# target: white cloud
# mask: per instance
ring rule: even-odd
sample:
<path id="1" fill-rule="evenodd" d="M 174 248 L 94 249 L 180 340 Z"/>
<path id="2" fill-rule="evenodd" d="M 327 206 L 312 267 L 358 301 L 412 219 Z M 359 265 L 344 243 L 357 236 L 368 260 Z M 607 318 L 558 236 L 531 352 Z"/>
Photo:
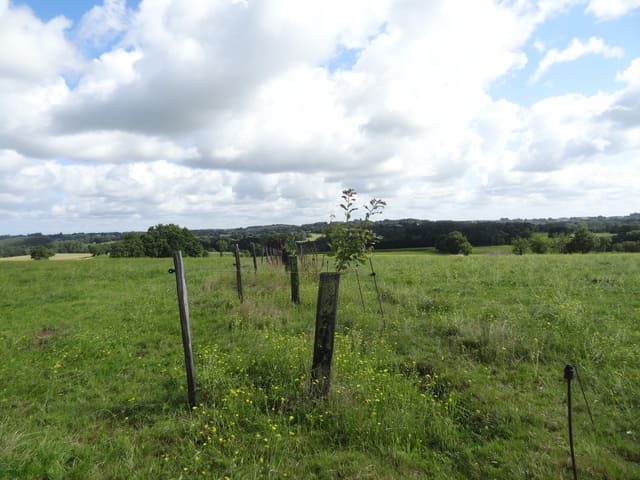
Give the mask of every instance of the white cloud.
<path id="1" fill-rule="evenodd" d="M 104 0 L 103 5 L 96 5 L 83 15 L 80 21 L 77 32 L 80 39 L 87 42 L 96 47 L 107 45 L 119 37 L 126 30 L 131 12 L 127 8 L 126 0 Z"/>
<path id="2" fill-rule="evenodd" d="M 638 58 L 623 72 L 618 74 L 618 79 L 627 82 L 627 87 L 610 94 L 599 93 L 591 96 L 572 94 L 548 98 L 534 104 L 526 116 L 523 141 L 520 142 L 518 169 L 540 172 L 561 170 L 569 165 L 589 164 L 596 161 L 605 162 L 608 157 L 619 157 L 628 154 L 630 159 L 640 154 L 640 79 L 637 74 Z"/>
<path id="3" fill-rule="evenodd" d="M 541 53 L 545 51 L 546 49 L 544 42 L 538 39 L 538 40 L 535 41 L 533 45 L 536 50 Z"/>
<path id="4" fill-rule="evenodd" d="M 410 167 L 430 177 L 456 174 L 451 165 L 462 167 L 465 148 L 456 145 L 465 126 L 489 102 L 484 90 L 489 83 L 511 69 L 521 68 L 526 59 L 518 49 L 532 28 L 529 22 L 489 1 L 475 2 L 462 21 L 456 17 L 458 7 L 450 2 L 427 4 L 418 1 L 394 4 L 384 1 L 348 4 L 335 1 L 303 7 L 299 2 L 281 2 L 267 9 L 261 4 L 238 5 L 220 2 L 198 2 L 188 5 L 170 1 L 162 3 L 143 3 L 127 37 L 134 48 L 116 56 L 126 81 L 115 80 L 105 55 L 82 81 L 70 100 L 55 112 L 55 123 L 66 131 L 125 129 L 147 135 L 174 136 L 183 146 L 196 148 L 203 157 L 191 159 L 194 165 L 245 171 L 282 172 L 341 172 L 347 177 L 365 169 L 370 176 Z M 362 49 L 354 69 L 331 75 L 322 67 L 340 44 Z M 423 138 L 431 130 L 438 141 Z M 428 165 L 423 162 L 428 155 L 435 159 Z M 501 24 L 501 29 L 488 29 L 488 25 Z M 431 46 L 448 44 L 446 51 Z"/>
<path id="5" fill-rule="evenodd" d="M 600 19 L 605 20 L 610 20 L 618 18 L 639 7 L 640 7 L 640 0 L 590 0 L 586 10 Z"/>
<path id="6" fill-rule="evenodd" d="M 574 61 L 586 55 L 593 54 L 601 55 L 607 58 L 619 58 L 623 56 L 623 48 L 608 46 L 603 39 L 596 37 L 591 37 L 585 44 L 580 39 L 574 38 L 566 49 L 560 51 L 556 49 L 550 49 L 541 61 L 537 69 L 530 80 L 536 82 L 553 66 L 562 63 Z"/>
<path id="7" fill-rule="evenodd" d="M 16 134 L 28 139 L 36 131 L 48 123 L 51 108 L 64 102 L 68 95 L 68 89 L 62 77 L 44 77 L 37 84 L 13 79 L 6 80 L 0 79 L 0 138 L 10 134 Z"/>
<path id="8" fill-rule="evenodd" d="M 3 0 L 0 4 L 0 80 L 4 78 L 35 82 L 41 78 L 51 76 L 76 67 L 80 61 L 75 48 L 65 39 L 65 32 L 70 26 L 70 21 L 60 16 L 52 19 L 46 23 L 41 21 L 26 7 L 13 8 L 7 1 Z"/>
<path id="9" fill-rule="evenodd" d="M 618 72 L 616 76 L 616 80 L 624 82 L 628 84 L 634 84 L 640 86 L 640 58 L 634 59 L 626 70 L 622 72 Z"/>
<path id="10" fill-rule="evenodd" d="M 527 117 L 526 136 L 520 150 L 520 160 L 518 168 L 528 171 L 552 171 L 561 169 L 567 164 L 584 163 L 586 159 L 609 150 L 617 150 L 618 146 L 613 139 L 614 133 L 609 125 L 600 119 L 610 108 L 614 100 L 613 96 L 601 94 L 590 97 L 574 94 L 548 98 L 533 105 Z"/>
<path id="11" fill-rule="evenodd" d="M 84 98 L 88 97 L 94 100 L 108 100 L 109 98 L 118 87 L 132 83 L 140 78 L 139 74 L 135 71 L 135 64 L 142 58 L 142 54 L 138 51 L 127 51 L 119 48 L 104 53 L 98 58 L 92 60 L 91 63 L 85 66 L 84 73 L 74 91 L 78 97 Z"/>

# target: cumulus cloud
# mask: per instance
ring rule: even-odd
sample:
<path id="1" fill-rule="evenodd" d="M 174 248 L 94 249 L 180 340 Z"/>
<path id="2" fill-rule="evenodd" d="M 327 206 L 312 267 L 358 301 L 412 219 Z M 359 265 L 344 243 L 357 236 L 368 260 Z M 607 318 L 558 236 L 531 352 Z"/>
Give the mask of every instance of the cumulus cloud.
<path id="1" fill-rule="evenodd" d="M 201 128 L 216 117 L 241 107 L 264 82 L 302 64 L 316 66 L 328 60 L 339 43 L 357 47 L 375 32 L 383 18 L 386 2 L 379 0 L 370 4 L 364 1 L 350 2 L 347 8 L 338 1 L 317 2 L 312 4 L 281 0 L 267 4 L 262 2 L 245 3 L 200 0 L 192 1 L 143 2 L 134 16 L 123 44 L 137 58 L 134 70 L 140 80 L 123 85 L 98 101 L 92 96 L 79 91 L 71 103 L 59 112 L 58 120 L 66 129 L 117 128 L 154 133 L 178 133 Z"/>
<path id="2" fill-rule="evenodd" d="M 638 145 L 640 138 L 640 58 L 636 58 L 629 64 L 628 68 L 616 75 L 616 79 L 626 84 L 625 88 L 616 95 L 616 99 L 606 116 L 615 123 L 616 126 L 625 130 L 628 136 L 636 139 L 635 145 Z"/>
<path id="3" fill-rule="evenodd" d="M 35 82 L 44 77 L 50 77 L 77 67 L 79 59 L 76 49 L 65 39 L 65 32 L 70 26 L 70 22 L 62 16 L 56 17 L 47 22 L 42 22 L 26 7 L 14 7 L 6 0 L 0 0 L 0 79 L 27 81 Z"/>
<path id="4" fill-rule="evenodd" d="M 611 129 L 603 126 L 601 122 L 595 122 L 594 118 L 602 116 L 610 107 L 613 100 L 611 96 L 602 94 L 591 97 L 573 94 L 546 99 L 533 105 L 527 117 L 527 138 L 521 149 L 521 159 L 519 167 L 529 171 L 547 171 L 560 170 L 565 164 L 578 162 L 597 153 L 603 152 L 614 147 L 611 140 Z"/>
<path id="5" fill-rule="evenodd" d="M 531 82 L 536 82 L 553 66 L 562 63 L 574 61 L 586 55 L 592 54 L 601 55 L 607 58 L 619 58 L 623 56 L 623 49 L 615 46 L 608 46 L 603 39 L 596 37 L 590 37 L 588 41 L 584 44 L 579 38 L 574 38 L 566 49 L 562 50 L 553 49 L 549 50 L 539 65 L 532 77 Z"/>
<path id="6" fill-rule="evenodd" d="M 107 45 L 120 37 L 126 30 L 131 12 L 127 7 L 126 0 L 104 0 L 103 5 L 95 5 L 86 13 L 82 17 L 77 30 L 77 34 L 79 38 L 95 47 L 101 47 Z"/>
<path id="7" fill-rule="evenodd" d="M 611 93 L 600 93 L 590 96 L 571 94 L 548 98 L 534 104 L 529 111 L 525 113 L 525 135 L 521 138 L 519 152 L 520 159 L 516 166 L 520 170 L 532 172 L 558 171 L 570 165 L 589 164 L 597 160 L 602 162 L 608 157 L 622 158 L 625 154 L 631 157 L 640 153 L 640 59 L 634 59 L 625 70 L 615 75 L 618 80 L 625 82 L 626 86 L 618 91 Z"/>
<path id="8" fill-rule="evenodd" d="M 640 58 L 635 58 L 631 63 L 627 69 L 621 72 L 616 75 L 616 80 L 624 82 L 630 85 L 640 85 Z"/>
<path id="9" fill-rule="evenodd" d="M 454 145 L 459 139 L 461 128 L 489 102 L 484 90 L 489 83 L 511 69 L 521 68 L 527 60 L 518 49 L 532 28 L 531 22 L 487 1 L 474 3 L 466 21 L 456 17 L 457 7 L 450 2 L 392 4 L 386 1 L 366 3 L 325 2 L 304 7 L 298 2 L 281 2 L 267 9 L 260 3 L 197 2 L 188 6 L 178 1 L 142 4 L 127 36 L 130 48 L 111 59 L 103 55 L 65 104 L 55 110 L 54 122 L 62 132 L 121 129 L 147 135 L 172 136 L 200 153 L 187 161 L 199 167 L 266 172 L 343 172 L 345 176 L 366 170 L 369 175 L 388 174 L 390 169 L 419 168 L 425 176 L 439 177 L 456 173 L 450 166 L 460 161 L 467 148 Z M 361 49 L 353 68 L 330 73 L 324 66 L 341 46 Z M 448 155 L 427 166 L 423 158 L 435 153 Z M 115 76 L 108 67 L 109 60 L 127 75 Z M 439 142 L 422 138 L 432 129 Z M 503 29 L 486 28 L 499 22 Z M 448 44 L 447 51 L 432 46 Z M 471 20 L 483 15 L 485 22 Z"/>
<path id="10" fill-rule="evenodd" d="M 622 16 L 635 9 L 640 7 L 640 0 L 590 0 L 586 10 L 600 19 L 605 20 L 611 20 Z"/>

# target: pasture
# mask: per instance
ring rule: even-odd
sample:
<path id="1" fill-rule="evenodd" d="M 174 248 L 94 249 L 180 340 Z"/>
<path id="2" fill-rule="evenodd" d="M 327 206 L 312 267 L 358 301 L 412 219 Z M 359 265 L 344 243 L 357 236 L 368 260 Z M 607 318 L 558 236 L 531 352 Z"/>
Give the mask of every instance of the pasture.
<path id="1" fill-rule="evenodd" d="M 185 258 L 199 406 L 188 408 L 174 275 L 167 274 L 172 259 L 91 259 L 84 261 L 1 262 L 0 276 L 0 478 L 66 479 L 309 478 L 549 479 L 572 478 L 567 434 L 565 364 L 575 364 L 593 419 L 593 425 L 578 382 L 574 380 L 574 431 L 578 471 L 581 479 L 640 479 L 640 256 L 635 254 L 442 256 L 410 251 L 375 255 L 374 259 L 384 312 L 382 319 L 368 270 L 342 275 L 331 393 L 321 401 L 309 396 L 309 374 L 313 346 L 317 276 L 313 268 L 301 271 L 301 305 L 290 303 L 289 279 L 282 267 L 259 262 L 256 276 L 250 258 L 243 258 L 245 303 L 239 303 L 235 288 L 235 271 L 230 257 Z M 356 283 L 359 278 L 365 301 L 364 309 Z"/>

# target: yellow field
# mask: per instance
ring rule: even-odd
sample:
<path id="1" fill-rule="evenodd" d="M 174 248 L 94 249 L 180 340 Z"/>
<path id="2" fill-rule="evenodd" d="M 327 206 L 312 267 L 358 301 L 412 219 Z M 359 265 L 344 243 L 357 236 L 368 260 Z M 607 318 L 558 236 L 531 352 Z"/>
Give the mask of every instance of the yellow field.
<path id="1" fill-rule="evenodd" d="M 82 260 L 92 258 L 92 255 L 88 253 L 59 253 L 48 259 L 51 260 L 56 261 L 65 260 Z M 0 261 L 33 261 L 29 255 L 25 255 L 21 256 L 8 257 L 0 258 Z"/>

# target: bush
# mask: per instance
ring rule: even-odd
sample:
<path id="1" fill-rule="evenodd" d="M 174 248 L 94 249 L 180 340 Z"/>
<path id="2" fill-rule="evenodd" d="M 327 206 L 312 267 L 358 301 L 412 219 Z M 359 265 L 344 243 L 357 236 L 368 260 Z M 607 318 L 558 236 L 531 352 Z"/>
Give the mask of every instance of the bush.
<path id="1" fill-rule="evenodd" d="M 442 253 L 455 254 L 464 254 L 465 256 L 471 254 L 472 250 L 472 246 L 465 236 L 460 231 L 453 231 L 440 237 L 436 244 L 436 249 Z"/>
<path id="2" fill-rule="evenodd" d="M 35 260 L 49 259 L 51 257 L 55 255 L 54 251 L 45 246 L 37 246 L 31 248 L 30 253 L 31 258 Z"/>
<path id="3" fill-rule="evenodd" d="M 145 256 L 144 245 L 142 241 L 142 237 L 135 232 L 125 233 L 122 240 L 111 244 L 109 252 L 111 257 L 115 258 L 120 257 L 141 257 Z"/>
<path id="4" fill-rule="evenodd" d="M 529 242 L 527 239 L 520 237 L 516 237 L 512 242 L 512 252 L 517 255 L 523 255 L 529 251 L 530 247 Z"/>
<path id="5" fill-rule="evenodd" d="M 111 245 L 113 244 L 109 243 L 99 243 L 95 244 L 92 244 L 88 245 L 88 251 L 94 256 L 106 255 L 110 253 Z"/>
<path id="6" fill-rule="evenodd" d="M 571 239 L 566 246 L 566 253 L 587 253 L 593 250 L 595 245 L 595 239 L 594 235 L 585 228 L 581 227 L 576 231 Z"/>
<path id="7" fill-rule="evenodd" d="M 613 245 L 612 250 L 616 252 L 629 252 L 631 253 L 636 252 L 640 252 L 640 241 L 622 241 L 624 242 L 617 243 Z"/>
<path id="8" fill-rule="evenodd" d="M 552 253 L 567 253 L 567 246 L 571 239 L 566 234 L 562 234 L 551 237 L 550 248 Z"/>
<path id="9" fill-rule="evenodd" d="M 539 233 L 532 234 L 528 240 L 529 245 L 532 252 L 538 254 L 542 254 L 546 253 L 550 250 L 551 246 L 551 239 L 547 235 Z"/>
<path id="10" fill-rule="evenodd" d="M 224 252 L 228 251 L 229 246 L 227 240 L 223 239 L 217 239 L 215 243 L 215 249 L 219 252 L 220 256 L 222 256 Z"/>

